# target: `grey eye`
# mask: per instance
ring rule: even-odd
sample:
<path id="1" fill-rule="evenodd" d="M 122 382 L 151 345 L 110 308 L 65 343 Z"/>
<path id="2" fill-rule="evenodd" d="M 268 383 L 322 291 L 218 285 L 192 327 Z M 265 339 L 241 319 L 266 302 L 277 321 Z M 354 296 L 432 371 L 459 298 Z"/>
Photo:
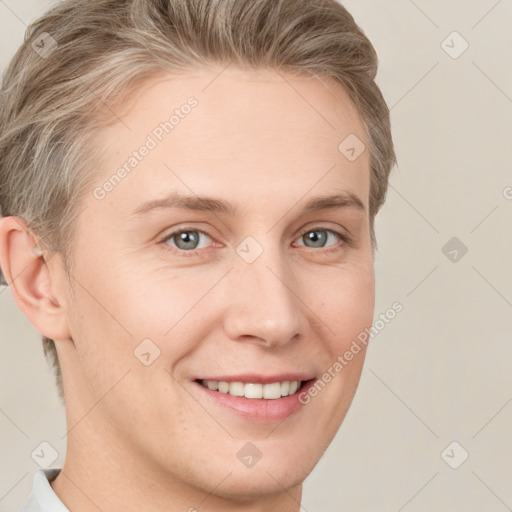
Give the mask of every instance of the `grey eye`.
<path id="1" fill-rule="evenodd" d="M 201 248 L 197 246 L 200 244 L 201 235 L 209 236 L 204 232 L 196 230 L 183 230 L 178 232 L 172 233 L 166 238 L 166 242 L 170 241 L 174 242 L 171 245 L 180 250 L 187 251 L 195 250 Z"/>
<path id="2" fill-rule="evenodd" d="M 326 229 L 312 229 L 307 232 L 301 237 L 307 247 L 318 248 L 324 248 L 330 234 L 335 234 L 334 232 Z"/>
<path id="3" fill-rule="evenodd" d="M 316 228 L 310 229 L 303 234 L 298 240 L 303 240 L 304 244 L 298 244 L 315 249 L 320 249 L 334 245 L 338 241 L 346 241 L 347 239 L 341 234 L 331 229 L 323 228 Z M 329 244 L 325 243 L 329 240 L 329 236 L 334 237 L 332 243 Z"/>

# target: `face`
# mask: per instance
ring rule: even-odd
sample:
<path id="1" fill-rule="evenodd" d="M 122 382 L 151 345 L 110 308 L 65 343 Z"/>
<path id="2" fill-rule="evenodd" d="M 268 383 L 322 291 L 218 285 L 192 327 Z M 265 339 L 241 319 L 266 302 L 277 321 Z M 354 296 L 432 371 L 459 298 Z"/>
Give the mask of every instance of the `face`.
<path id="1" fill-rule="evenodd" d="M 374 300 L 374 275 L 368 211 L 369 189 L 369 156 L 366 150 L 353 162 L 337 148 L 351 133 L 366 143 L 363 125 L 354 107 L 340 86 L 328 80 L 282 76 L 272 71 L 205 70 L 183 77 L 160 76 L 144 86 L 127 116 L 101 133 L 96 143 L 105 149 L 104 166 L 76 224 L 77 236 L 71 283 L 66 302 L 66 314 L 72 341 L 58 341 L 68 401 L 70 454 L 85 442 L 105 443 L 104 450 L 122 467 L 136 467 L 159 479 L 224 496 L 256 496 L 298 487 L 313 468 L 341 425 L 356 390 L 364 359 L 364 348 L 316 393 L 305 401 L 307 393 L 348 349 L 357 335 L 372 323 Z M 322 203 L 319 198 L 338 196 Z"/>

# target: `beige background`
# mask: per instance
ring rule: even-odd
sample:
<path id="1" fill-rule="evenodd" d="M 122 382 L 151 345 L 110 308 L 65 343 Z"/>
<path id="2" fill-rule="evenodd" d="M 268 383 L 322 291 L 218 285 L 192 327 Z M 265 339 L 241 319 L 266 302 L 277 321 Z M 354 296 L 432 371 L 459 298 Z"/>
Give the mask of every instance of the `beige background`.
<path id="1" fill-rule="evenodd" d="M 345 0 L 345 4 L 377 48 L 380 58 L 379 83 L 392 111 L 393 128 L 399 163 L 393 174 L 386 204 L 377 221 L 379 251 L 376 262 L 377 289 L 376 318 L 398 300 L 403 304 L 404 310 L 372 340 L 358 393 L 340 432 L 305 485 L 303 507 L 306 512 L 362 511 L 473 511 L 500 512 L 512 509 L 512 268 L 512 187 L 511 139 L 512 105 L 512 0 Z M 51 443 L 61 454 L 55 465 L 63 463 L 65 422 L 52 379 L 43 358 L 40 336 L 16 307 L 8 288 L 0 292 L 1 379 L 0 426 L 1 438 L 0 511 L 15 511 L 28 495 L 37 465 L 29 455 L 42 440 Z M 22 39 L 26 25 L 50 4 L 41 0 L 0 0 L 0 68 L 4 68 Z M 454 263 L 441 250 L 455 236 L 469 249 Z M 451 58 L 463 48 L 463 37 L 470 46 L 459 58 Z M 470 457 L 457 469 L 453 469 L 460 461 L 466 450 Z"/>

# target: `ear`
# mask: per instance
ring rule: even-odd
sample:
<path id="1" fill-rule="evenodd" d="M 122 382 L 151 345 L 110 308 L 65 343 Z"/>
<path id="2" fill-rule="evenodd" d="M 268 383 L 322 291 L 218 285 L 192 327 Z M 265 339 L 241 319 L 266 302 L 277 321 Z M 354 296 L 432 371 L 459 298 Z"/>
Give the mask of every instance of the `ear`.
<path id="1" fill-rule="evenodd" d="M 60 255 L 48 251 L 42 252 L 42 247 L 38 244 L 24 220 L 17 217 L 10 216 L 0 219 L 0 266 L 6 281 L 11 290 L 12 295 L 19 308 L 38 331 L 45 336 L 54 340 L 62 340 L 71 339 L 64 308 L 64 290 L 59 290 L 57 285 L 65 281 L 59 277 L 64 273 L 62 264 L 59 265 Z M 51 266 L 47 265 L 50 259 L 54 259 Z"/>

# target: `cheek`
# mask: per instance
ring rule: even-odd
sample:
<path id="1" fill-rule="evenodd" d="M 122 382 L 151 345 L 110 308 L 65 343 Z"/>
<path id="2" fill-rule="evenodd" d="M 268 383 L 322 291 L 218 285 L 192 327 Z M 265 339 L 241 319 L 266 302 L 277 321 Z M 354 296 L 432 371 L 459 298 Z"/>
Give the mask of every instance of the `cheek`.
<path id="1" fill-rule="evenodd" d="M 194 350 L 196 345 L 205 336 L 197 336 L 201 323 L 201 317 L 207 316 L 204 308 L 211 304 L 204 297 L 210 281 L 204 275 L 202 281 L 192 275 L 174 276 L 159 274 L 146 275 L 135 271 L 127 276 L 112 277 L 106 273 L 96 276 L 87 293 L 80 293 L 72 329 L 78 335 L 74 339 L 84 378 L 94 397 L 98 399 L 122 378 L 123 382 L 117 393 L 117 402 L 111 403 L 116 410 L 122 402 L 121 397 L 125 391 L 128 398 L 125 405 L 129 411 L 132 405 L 130 397 L 144 396 L 147 390 L 176 386 L 168 372 L 172 372 L 175 365 Z M 212 282 L 219 278 L 212 276 Z M 124 378 L 126 372 L 131 372 Z"/>
<path id="2" fill-rule="evenodd" d="M 81 262 L 80 273 L 74 274 L 73 288 L 75 292 L 68 311 L 68 319 L 72 338 L 75 347 L 78 365 L 76 379 L 83 379 L 82 384 L 88 386 L 95 397 L 100 397 L 116 383 L 124 374 L 132 369 L 137 361 L 132 350 L 144 339 L 153 335 L 149 330 L 152 319 L 148 314 L 151 305 L 146 305 L 140 300 L 139 287 L 133 282 L 135 273 L 121 274 L 119 268 L 109 263 L 107 257 L 102 265 L 92 259 Z"/>
<path id="3" fill-rule="evenodd" d="M 360 333 L 372 324 L 374 311 L 375 297 L 375 286 L 373 266 L 369 264 L 350 268 L 331 269 L 322 279 L 323 287 L 319 288 L 317 283 L 316 287 L 310 287 L 317 292 L 311 298 L 311 304 L 318 304 L 311 309 L 325 322 L 329 336 L 331 352 L 339 353 L 348 344 Z"/>
<path id="4" fill-rule="evenodd" d="M 131 346 L 134 340 L 119 307 L 112 305 L 118 303 L 107 302 L 97 291 L 93 296 L 88 288 L 89 293 L 82 291 L 77 295 L 77 299 L 72 311 L 69 316 L 71 334 L 79 367 L 74 367 L 75 376 L 72 378 L 81 385 L 88 387 L 94 397 L 98 399 L 117 382 L 127 372 L 132 368 L 134 359 Z"/>

